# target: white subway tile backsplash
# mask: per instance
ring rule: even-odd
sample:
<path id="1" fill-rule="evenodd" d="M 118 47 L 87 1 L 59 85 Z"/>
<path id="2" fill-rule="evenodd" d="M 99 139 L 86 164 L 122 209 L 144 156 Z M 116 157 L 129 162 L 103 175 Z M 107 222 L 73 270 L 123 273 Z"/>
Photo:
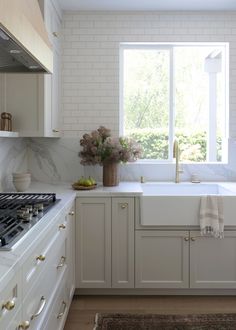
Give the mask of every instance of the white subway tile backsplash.
<path id="1" fill-rule="evenodd" d="M 85 131 L 96 128 L 100 125 L 107 125 L 115 131 L 119 132 L 119 42 L 190 42 L 224 41 L 230 43 L 230 114 L 230 135 L 235 137 L 236 133 L 236 83 L 235 79 L 236 73 L 236 12 L 185 12 L 181 11 L 167 12 L 104 12 L 65 12 L 63 18 L 63 53 L 62 64 L 63 115 L 63 124 L 64 136 L 70 137 L 79 136 Z"/>

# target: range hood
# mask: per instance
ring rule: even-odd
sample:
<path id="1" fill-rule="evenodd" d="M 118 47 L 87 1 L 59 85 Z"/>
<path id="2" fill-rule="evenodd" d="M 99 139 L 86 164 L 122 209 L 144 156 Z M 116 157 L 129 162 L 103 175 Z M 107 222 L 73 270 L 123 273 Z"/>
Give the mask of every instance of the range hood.
<path id="1" fill-rule="evenodd" d="M 52 73 L 53 67 L 53 55 L 52 50 L 42 16 L 39 5 L 37 0 L 0 0 L 0 72 L 4 73 L 15 72 L 20 72 L 24 73 L 28 72 L 35 73 Z"/>

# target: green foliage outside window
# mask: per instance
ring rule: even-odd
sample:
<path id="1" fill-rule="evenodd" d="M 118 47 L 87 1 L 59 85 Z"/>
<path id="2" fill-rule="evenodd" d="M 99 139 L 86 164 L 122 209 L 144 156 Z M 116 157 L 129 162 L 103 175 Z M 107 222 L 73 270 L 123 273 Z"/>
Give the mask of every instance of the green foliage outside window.
<path id="1" fill-rule="evenodd" d="M 127 131 L 128 135 L 140 143 L 143 149 L 142 159 L 167 160 L 168 158 L 168 148 L 169 144 L 168 139 L 168 131 L 165 129 L 133 129 L 128 132 Z M 205 162 L 207 158 L 206 149 L 207 133 L 203 131 L 196 132 L 191 134 L 178 130 L 175 134 L 179 141 L 180 151 L 180 157 L 181 161 L 192 162 Z M 217 161 L 222 161 L 221 149 L 222 151 L 222 142 L 221 137 L 217 137 Z"/>

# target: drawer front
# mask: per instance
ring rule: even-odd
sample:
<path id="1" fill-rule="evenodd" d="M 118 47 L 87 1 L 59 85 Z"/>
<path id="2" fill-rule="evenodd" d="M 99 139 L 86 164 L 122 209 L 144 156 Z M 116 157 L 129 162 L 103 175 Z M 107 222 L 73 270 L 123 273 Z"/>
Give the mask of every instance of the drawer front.
<path id="1" fill-rule="evenodd" d="M 11 324 L 11 328 L 8 329 L 14 329 L 13 325 L 12 324 L 14 324 L 13 320 L 16 320 L 16 314 L 20 306 L 22 297 L 22 293 L 21 280 L 20 274 L 17 274 L 9 283 L 0 294 L 0 329 L 7 329 L 7 327 Z"/>
<path id="2" fill-rule="evenodd" d="M 50 330 L 48 329 L 55 330 L 59 330 L 63 329 L 65 323 L 69 308 L 69 300 L 66 294 L 65 283 L 67 279 L 68 275 L 65 275 L 62 282 L 60 283 L 60 287 L 56 296 L 53 300 L 52 309 L 52 310 L 47 321 L 46 321 L 45 325 L 43 329 L 46 330 Z"/>
<path id="3" fill-rule="evenodd" d="M 51 230 L 47 234 L 45 238 L 37 245 L 31 254 L 27 259 L 23 265 L 23 289 L 24 293 L 30 292 L 29 291 L 36 280 L 43 270 L 44 270 L 48 267 L 49 261 L 54 254 L 54 257 L 57 250 L 57 245 L 61 243 L 59 242 L 64 240 L 67 232 L 67 221 L 65 216 L 59 218 Z"/>

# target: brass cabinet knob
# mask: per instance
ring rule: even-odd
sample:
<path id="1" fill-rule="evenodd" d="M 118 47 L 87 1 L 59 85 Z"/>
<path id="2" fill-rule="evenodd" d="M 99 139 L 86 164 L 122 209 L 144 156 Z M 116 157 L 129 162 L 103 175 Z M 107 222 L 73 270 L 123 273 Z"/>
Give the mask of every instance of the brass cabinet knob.
<path id="1" fill-rule="evenodd" d="M 28 321 L 23 321 L 18 327 L 18 329 L 22 329 L 25 330 L 29 328 L 30 326 L 30 322 Z"/>
<path id="2" fill-rule="evenodd" d="M 74 211 L 72 211 L 68 213 L 70 214 L 68 215 L 73 216 L 75 214 Z"/>
<path id="3" fill-rule="evenodd" d="M 52 129 L 53 133 L 58 133 L 61 132 L 57 129 Z"/>
<path id="4" fill-rule="evenodd" d="M 126 203 L 125 203 L 121 205 L 121 208 L 124 209 L 129 205 Z"/>
<path id="5" fill-rule="evenodd" d="M 185 241 L 189 241 L 189 237 L 185 237 L 184 239 Z"/>
<path id="6" fill-rule="evenodd" d="M 36 257 L 36 260 L 43 261 L 45 261 L 46 257 L 44 255 L 40 255 Z"/>
<path id="7" fill-rule="evenodd" d="M 191 241 L 196 241 L 196 238 L 195 237 L 191 237 Z"/>
<path id="8" fill-rule="evenodd" d="M 2 309 L 5 309 L 9 311 L 13 309 L 15 306 L 15 301 L 14 300 L 10 300 L 8 301 L 4 304 L 2 305 Z"/>
<path id="9" fill-rule="evenodd" d="M 66 227 L 66 225 L 64 224 L 60 224 L 59 227 L 59 229 L 65 229 Z"/>

